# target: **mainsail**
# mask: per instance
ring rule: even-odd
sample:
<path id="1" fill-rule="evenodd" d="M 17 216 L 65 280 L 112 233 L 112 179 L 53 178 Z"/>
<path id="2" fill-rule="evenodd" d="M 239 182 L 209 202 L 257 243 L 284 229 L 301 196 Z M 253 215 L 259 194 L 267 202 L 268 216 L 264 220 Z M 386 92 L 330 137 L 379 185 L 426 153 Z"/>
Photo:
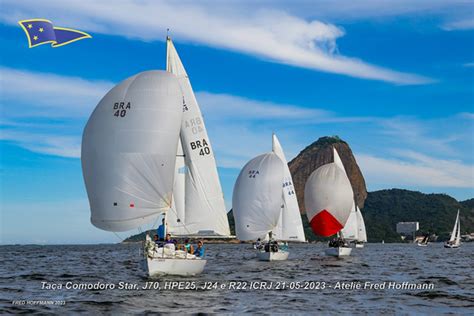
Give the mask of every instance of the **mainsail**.
<path id="1" fill-rule="evenodd" d="M 323 236 L 330 236 L 335 234 L 343 228 L 349 217 L 353 201 L 353 191 L 350 183 L 338 154 L 334 148 L 334 162 L 321 166 L 312 173 L 308 179 L 305 186 L 305 201 L 306 213 L 312 229 L 317 234 Z"/>
<path id="2" fill-rule="evenodd" d="M 455 222 L 450 238 L 450 242 L 454 242 L 459 243 L 460 239 L 460 223 L 459 214 L 459 210 L 458 210 Z"/>
<path id="3" fill-rule="evenodd" d="M 281 213 L 282 189 L 282 183 L 284 176 L 284 165 L 282 161 L 275 153 L 271 152 L 256 157 L 249 161 L 240 172 L 234 187 L 232 203 L 234 216 L 236 225 L 236 235 L 239 240 L 255 240 L 259 238 L 264 239 L 269 232 L 276 227 Z"/>
<path id="4" fill-rule="evenodd" d="M 229 236 L 230 232 L 223 194 L 219 179 L 214 155 L 201 112 L 193 91 L 186 71 L 170 38 L 167 37 L 167 71 L 177 76 L 182 93 L 182 119 L 180 136 L 182 148 L 178 149 L 178 178 L 184 177 L 184 187 L 180 180 L 175 182 L 174 195 L 184 197 L 184 203 L 175 203 L 174 210 L 168 219 L 168 231 L 173 234 L 180 235 L 192 235 L 196 234 Z M 184 164 L 180 159 L 180 149 L 184 155 Z"/>
<path id="5" fill-rule="evenodd" d="M 281 214 L 277 226 L 272 230 L 273 236 L 276 240 L 294 241 L 305 242 L 305 236 L 295 190 L 292 178 L 287 161 L 280 143 L 276 135 L 273 133 L 272 140 L 272 151 L 281 159 L 284 164 L 284 176 L 282 186 L 282 191 Z"/>
<path id="6" fill-rule="evenodd" d="M 178 137 L 182 119 L 182 93 L 176 76 L 163 71 L 146 71 L 125 80 L 110 90 L 98 104 L 88 121 L 83 134 L 81 157 L 83 173 L 91 210 L 91 223 L 101 229 L 111 231 L 124 231 L 136 228 L 145 223 L 155 220 L 157 215 L 168 210 L 171 203 L 175 161 L 178 142 Z"/>
<path id="7" fill-rule="evenodd" d="M 342 234 L 346 240 L 350 240 L 357 241 L 359 237 L 358 217 L 356 209 L 355 202 L 353 202 L 350 214 L 348 219 L 344 227 L 341 231 Z"/>
<path id="8" fill-rule="evenodd" d="M 367 242 L 367 237 L 365 223 L 361 212 L 357 205 L 356 208 L 357 223 L 358 229 L 358 239 L 356 239 L 360 242 Z"/>

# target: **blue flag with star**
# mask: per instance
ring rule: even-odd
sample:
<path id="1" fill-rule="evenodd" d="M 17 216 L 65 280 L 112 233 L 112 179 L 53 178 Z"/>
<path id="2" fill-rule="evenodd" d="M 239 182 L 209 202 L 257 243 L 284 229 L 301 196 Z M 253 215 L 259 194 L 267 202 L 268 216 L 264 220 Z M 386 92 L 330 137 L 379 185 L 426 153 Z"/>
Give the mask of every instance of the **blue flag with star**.
<path id="1" fill-rule="evenodd" d="M 18 22 L 25 32 L 29 43 L 29 49 L 43 44 L 50 43 L 52 47 L 58 47 L 86 38 L 91 38 L 91 36 L 84 32 L 68 28 L 58 27 L 54 27 L 51 21 L 44 19 L 32 19 L 28 20 L 23 20 Z"/>

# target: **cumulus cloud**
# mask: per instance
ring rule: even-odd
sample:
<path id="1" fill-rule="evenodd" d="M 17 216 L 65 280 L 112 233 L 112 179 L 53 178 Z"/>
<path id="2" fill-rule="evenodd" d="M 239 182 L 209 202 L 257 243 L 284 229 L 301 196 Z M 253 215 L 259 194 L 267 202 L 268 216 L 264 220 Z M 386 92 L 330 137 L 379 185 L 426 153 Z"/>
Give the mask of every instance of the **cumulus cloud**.
<path id="1" fill-rule="evenodd" d="M 171 28 L 174 36 L 180 39 L 257 56 L 266 60 L 306 68 L 365 79 L 378 80 L 399 84 L 426 84 L 434 81 L 428 77 L 401 72 L 377 66 L 355 58 L 348 57 L 338 53 L 336 40 L 344 35 L 344 30 L 336 25 L 316 20 L 307 20 L 280 10 L 269 9 L 265 7 L 256 8 L 252 6 L 236 8 L 231 6 L 234 10 L 210 3 L 191 4 L 187 2 L 139 1 L 124 0 L 111 2 L 103 1 L 83 1 L 67 2 L 55 0 L 43 0 L 40 6 L 34 1 L 6 1 L 0 14 L 0 19 L 8 23 L 15 23 L 19 20 L 33 16 L 46 16 L 62 25 L 71 25 L 92 32 L 125 36 L 145 40 L 163 40 L 166 28 Z"/>

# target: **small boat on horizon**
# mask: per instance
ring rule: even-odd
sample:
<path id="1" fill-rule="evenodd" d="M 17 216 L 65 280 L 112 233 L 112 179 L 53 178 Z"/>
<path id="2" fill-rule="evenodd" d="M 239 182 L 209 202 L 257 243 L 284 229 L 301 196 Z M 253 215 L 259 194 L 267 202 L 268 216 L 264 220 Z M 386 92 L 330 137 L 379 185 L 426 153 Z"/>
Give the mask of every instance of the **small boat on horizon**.
<path id="1" fill-rule="evenodd" d="M 455 222 L 450 238 L 450 240 L 445 243 L 444 246 L 446 248 L 459 248 L 461 244 L 461 240 L 460 223 L 460 216 L 459 218 L 460 212 L 458 208 L 456 219 Z"/>

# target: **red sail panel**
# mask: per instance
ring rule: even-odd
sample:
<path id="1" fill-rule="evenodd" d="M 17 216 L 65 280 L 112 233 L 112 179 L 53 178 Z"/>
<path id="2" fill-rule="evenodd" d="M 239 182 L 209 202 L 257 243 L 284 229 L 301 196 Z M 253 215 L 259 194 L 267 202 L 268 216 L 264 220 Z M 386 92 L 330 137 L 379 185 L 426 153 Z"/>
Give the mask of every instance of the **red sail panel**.
<path id="1" fill-rule="evenodd" d="M 322 210 L 311 219 L 310 224 L 312 229 L 315 234 L 326 237 L 333 235 L 340 231 L 344 226 L 333 216 L 326 210 Z"/>

